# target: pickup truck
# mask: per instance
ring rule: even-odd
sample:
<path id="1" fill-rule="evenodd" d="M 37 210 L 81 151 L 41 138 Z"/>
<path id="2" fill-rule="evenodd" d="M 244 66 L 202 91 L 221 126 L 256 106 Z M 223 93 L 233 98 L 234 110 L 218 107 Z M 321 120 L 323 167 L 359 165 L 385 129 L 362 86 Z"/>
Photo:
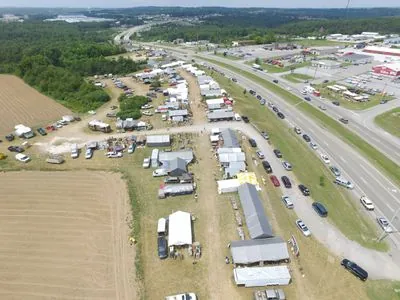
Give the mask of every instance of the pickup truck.
<path id="1" fill-rule="evenodd" d="M 170 296 L 166 296 L 165 299 L 166 300 L 197 300 L 197 297 L 195 293 L 185 293 L 183 294 L 179 294 Z"/>

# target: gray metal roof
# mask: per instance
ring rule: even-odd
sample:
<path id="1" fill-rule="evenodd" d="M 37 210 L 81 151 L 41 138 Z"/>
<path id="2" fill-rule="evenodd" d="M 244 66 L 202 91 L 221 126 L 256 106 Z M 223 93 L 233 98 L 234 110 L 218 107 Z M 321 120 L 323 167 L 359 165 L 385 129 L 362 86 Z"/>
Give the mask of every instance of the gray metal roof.
<path id="1" fill-rule="evenodd" d="M 282 238 L 278 237 L 273 237 L 265 239 L 250 240 L 232 241 L 230 249 L 234 263 L 239 264 L 251 264 L 261 262 L 274 262 L 289 259 L 289 255 L 286 243 Z"/>
<path id="2" fill-rule="evenodd" d="M 182 116 L 186 116 L 188 115 L 188 111 L 187 109 L 184 109 L 180 110 L 172 110 L 167 113 L 169 113 L 169 117 Z"/>
<path id="3" fill-rule="evenodd" d="M 238 190 L 242 208 L 245 216 L 246 222 L 251 239 L 256 239 L 273 237 L 272 229 L 265 214 L 263 205 L 256 189 L 254 185 L 246 183 L 239 186 Z"/>
<path id="4" fill-rule="evenodd" d="M 221 132 L 221 133 L 224 143 L 224 147 L 227 148 L 240 148 L 240 145 L 235 133 L 232 129 L 226 129 Z"/>
<path id="5" fill-rule="evenodd" d="M 241 152 L 239 153 L 223 153 L 219 154 L 218 159 L 219 157 L 219 162 L 222 163 L 240 162 L 244 162 L 245 160 L 245 153 Z"/>
<path id="6" fill-rule="evenodd" d="M 186 161 L 187 164 L 191 162 L 193 162 L 192 161 L 194 157 L 193 152 L 190 148 L 186 150 L 170 152 L 165 152 L 161 151 L 159 154 L 159 162 L 160 160 L 163 164 L 165 163 L 169 164 L 169 162 L 177 158 L 180 158 Z"/>
<path id="7" fill-rule="evenodd" d="M 185 160 L 179 157 L 174 159 L 169 162 L 169 171 L 172 171 L 178 169 L 182 170 L 186 172 L 187 170 L 186 166 L 187 164 Z"/>
<path id="8" fill-rule="evenodd" d="M 355 53 L 351 53 L 353 54 L 350 54 L 343 56 L 343 59 L 347 61 L 352 61 L 356 62 L 360 60 L 371 60 L 374 58 L 368 55 L 359 54 Z"/>
<path id="9" fill-rule="evenodd" d="M 151 135 L 147 136 L 147 142 L 148 144 L 157 143 L 170 143 L 170 136 L 168 135 Z"/>
<path id="10" fill-rule="evenodd" d="M 217 119 L 232 118 L 234 117 L 234 113 L 233 111 L 229 111 L 221 109 L 217 110 L 214 110 L 210 112 L 207 114 L 207 118 L 210 120 Z"/>

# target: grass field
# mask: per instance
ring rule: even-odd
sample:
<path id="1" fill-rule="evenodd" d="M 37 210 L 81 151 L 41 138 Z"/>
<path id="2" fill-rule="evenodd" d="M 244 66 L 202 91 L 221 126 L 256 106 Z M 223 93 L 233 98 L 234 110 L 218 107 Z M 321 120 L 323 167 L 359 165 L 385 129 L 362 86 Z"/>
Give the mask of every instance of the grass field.
<path id="1" fill-rule="evenodd" d="M 313 78 L 314 77 L 305 74 L 297 73 L 290 73 L 292 74 L 287 74 L 282 77 L 294 83 L 301 83 L 305 81 L 305 80 L 309 80 Z"/>
<path id="2" fill-rule="evenodd" d="M 342 46 L 350 43 L 345 43 L 333 41 L 325 40 L 314 40 L 304 39 L 302 40 L 294 40 L 293 43 L 301 45 L 305 47 L 327 46 L 337 46 L 341 45 Z"/>
<path id="3" fill-rule="evenodd" d="M 215 64 L 239 73 L 256 82 L 262 85 L 284 99 L 289 103 L 293 105 L 300 104 L 296 107 L 308 115 L 312 117 L 323 126 L 341 138 L 350 145 L 356 149 L 368 159 L 373 164 L 386 173 L 396 184 L 400 185 L 400 166 L 395 163 L 378 150 L 364 140 L 358 135 L 352 132 L 346 128 L 337 121 L 331 118 L 316 108 L 315 108 L 290 92 L 273 83 L 263 79 L 254 74 L 240 69 L 225 63 L 201 57 L 201 59 L 211 62 Z"/>
<path id="4" fill-rule="evenodd" d="M 40 94 L 38 91 L 26 84 L 20 79 L 15 76 L 7 75 L 0 75 L 0 134 L 7 134 L 14 130 L 14 125 L 23 124 L 30 127 L 47 125 L 46 122 L 51 122 L 60 119 L 64 115 L 71 114 L 70 110 L 53 100 L 44 95 Z"/>
<path id="5" fill-rule="evenodd" d="M 119 174 L 111 173 L 83 171 L 79 172 L 9 172 L 0 174 L 0 192 L 2 196 L 0 202 L 0 220 L 2 245 L 0 249 L 0 273 L 2 277 L 0 285 L 1 299 L 54 299 L 58 298 L 91 299 L 131 299 L 136 296 L 131 283 L 133 268 L 132 260 L 133 250 L 128 243 L 129 227 L 125 220 L 130 214 L 128 195 L 125 183 Z"/>
<path id="6" fill-rule="evenodd" d="M 292 129 L 282 126 L 281 121 L 269 110 L 264 106 L 259 106 L 258 102 L 250 95 L 243 95 L 241 88 L 230 81 L 226 78 L 214 72 L 213 76 L 233 97 L 236 100 L 235 107 L 241 114 L 249 116 L 252 122 L 259 128 L 268 132 L 273 145 L 284 153 L 286 159 L 296 166 L 293 171 L 300 182 L 309 186 L 313 194 L 313 198 L 323 202 L 327 207 L 330 212 L 329 218 L 348 238 L 357 242 L 366 247 L 383 251 L 388 249 L 386 244 L 376 243 L 376 228 L 372 222 L 360 213 L 358 204 L 351 199 L 349 192 L 333 184 L 332 181 L 334 177 L 324 165 L 315 155 L 307 144 L 301 142 Z M 321 187 L 319 183 L 322 175 L 325 179 L 325 186 Z"/>
<path id="7" fill-rule="evenodd" d="M 399 300 L 400 298 L 400 282 L 396 281 L 389 281 L 382 280 L 378 281 L 369 281 L 367 284 L 367 293 L 368 297 L 372 300 L 381 300 L 385 299 L 392 300 Z"/>
<path id="8" fill-rule="evenodd" d="M 375 123 L 377 124 L 386 131 L 390 133 L 395 136 L 400 137 L 400 107 L 394 109 L 384 113 L 375 117 Z"/>

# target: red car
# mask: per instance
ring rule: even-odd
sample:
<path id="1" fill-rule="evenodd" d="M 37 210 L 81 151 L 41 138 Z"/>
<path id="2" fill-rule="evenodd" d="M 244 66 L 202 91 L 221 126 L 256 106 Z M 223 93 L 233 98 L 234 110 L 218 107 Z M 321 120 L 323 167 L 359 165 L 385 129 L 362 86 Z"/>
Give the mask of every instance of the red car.
<path id="1" fill-rule="evenodd" d="M 271 175 L 273 176 L 270 176 L 270 179 L 273 184 L 275 187 L 279 187 L 280 185 L 280 183 L 278 179 L 275 175 Z"/>

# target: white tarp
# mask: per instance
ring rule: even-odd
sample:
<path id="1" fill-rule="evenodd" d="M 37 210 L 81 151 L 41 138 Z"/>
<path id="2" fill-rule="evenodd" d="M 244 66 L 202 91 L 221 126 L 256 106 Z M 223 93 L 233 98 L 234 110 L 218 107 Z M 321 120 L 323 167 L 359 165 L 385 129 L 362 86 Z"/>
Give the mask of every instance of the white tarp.
<path id="1" fill-rule="evenodd" d="M 217 135 L 210 135 L 210 141 L 213 142 L 218 142 L 219 140 L 219 136 Z"/>
<path id="2" fill-rule="evenodd" d="M 275 266 L 273 267 L 266 267 L 236 268 L 233 270 L 234 276 L 235 281 L 237 285 L 243 285 L 246 287 L 257 287 L 273 285 L 287 285 L 291 282 L 291 277 L 287 266 Z"/>
<path id="3" fill-rule="evenodd" d="M 169 216 L 169 223 L 168 244 L 169 246 L 176 245 L 174 246 L 192 245 L 192 234 L 191 221 L 191 217 L 190 213 L 178 211 Z"/>
<path id="4" fill-rule="evenodd" d="M 240 183 L 238 179 L 231 179 L 227 180 L 223 180 L 217 181 L 218 191 L 219 194 L 233 192 L 237 192 L 240 185 Z"/>

